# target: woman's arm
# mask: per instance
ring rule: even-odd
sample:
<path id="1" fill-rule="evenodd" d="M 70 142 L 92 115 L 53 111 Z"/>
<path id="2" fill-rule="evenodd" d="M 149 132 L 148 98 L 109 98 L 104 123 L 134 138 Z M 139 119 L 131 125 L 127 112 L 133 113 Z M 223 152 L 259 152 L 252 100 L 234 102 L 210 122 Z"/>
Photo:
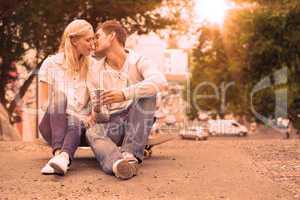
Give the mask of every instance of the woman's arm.
<path id="1" fill-rule="evenodd" d="M 54 80 L 53 75 L 54 75 L 53 66 L 53 57 L 48 57 L 43 62 L 38 74 L 38 99 L 39 109 L 46 111 L 49 104 L 50 95 L 52 91 L 50 90 L 52 89 L 51 85 L 54 84 Z"/>
<path id="2" fill-rule="evenodd" d="M 39 85 L 38 99 L 39 101 L 39 109 L 43 109 L 41 110 L 46 111 L 47 108 L 49 103 L 49 99 L 51 92 L 50 90 L 51 88 L 49 84 L 43 81 L 40 81 L 38 85 Z"/>

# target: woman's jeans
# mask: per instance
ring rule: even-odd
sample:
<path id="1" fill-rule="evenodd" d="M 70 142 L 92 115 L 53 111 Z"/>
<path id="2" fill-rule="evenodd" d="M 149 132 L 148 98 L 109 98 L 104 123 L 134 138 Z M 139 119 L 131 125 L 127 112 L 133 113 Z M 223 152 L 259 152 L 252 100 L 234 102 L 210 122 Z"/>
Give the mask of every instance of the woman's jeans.
<path id="1" fill-rule="evenodd" d="M 53 149 L 53 153 L 58 149 L 68 153 L 71 161 L 74 157 L 75 152 L 80 144 L 81 140 L 81 135 L 84 130 L 84 125 L 79 119 L 74 116 L 66 114 L 67 99 L 63 93 L 57 93 L 53 98 L 50 98 L 49 106 L 39 125 L 39 129 L 42 136 Z"/>

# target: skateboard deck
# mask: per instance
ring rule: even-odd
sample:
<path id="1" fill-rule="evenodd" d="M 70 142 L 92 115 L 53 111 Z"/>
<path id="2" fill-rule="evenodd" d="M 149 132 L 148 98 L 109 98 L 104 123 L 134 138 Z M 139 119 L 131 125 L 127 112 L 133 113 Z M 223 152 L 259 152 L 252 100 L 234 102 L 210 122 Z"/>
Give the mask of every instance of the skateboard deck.
<path id="1" fill-rule="evenodd" d="M 151 157 L 152 155 L 152 149 L 153 147 L 167 142 L 172 140 L 176 138 L 176 135 L 170 134 L 158 134 L 156 135 L 151 137 L 151 135 L 148 139 L 147 145 L 145 147 L 144 152 L 144 156 L 147 157 Z"/>

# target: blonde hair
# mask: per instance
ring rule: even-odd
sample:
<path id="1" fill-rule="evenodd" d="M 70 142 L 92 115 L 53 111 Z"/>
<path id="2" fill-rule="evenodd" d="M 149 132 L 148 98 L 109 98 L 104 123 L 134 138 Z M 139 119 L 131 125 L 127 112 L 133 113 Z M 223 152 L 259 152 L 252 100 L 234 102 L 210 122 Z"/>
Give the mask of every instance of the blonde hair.
<path id="1" fill-rule="evenodd" d="M 64 53 L 64 63 L 67 67 L 67 71 L 72 75 L 74 75 L 78 73 L 80 74 L 80 79 L 86 79 L 88 68 L 90 61 L 90 57 L 86 56 L 81 56 L 79 59 L 76 53 L 76 47 L 72 44 L 71 39 L 74 38 L 79 38 L 83 36 L 93 29 L 92 25 L 85 20 L 81 19 L 79 19 L 72 21 L 65 29 L 62 38 L 59 49 L 59 52 Z"/>

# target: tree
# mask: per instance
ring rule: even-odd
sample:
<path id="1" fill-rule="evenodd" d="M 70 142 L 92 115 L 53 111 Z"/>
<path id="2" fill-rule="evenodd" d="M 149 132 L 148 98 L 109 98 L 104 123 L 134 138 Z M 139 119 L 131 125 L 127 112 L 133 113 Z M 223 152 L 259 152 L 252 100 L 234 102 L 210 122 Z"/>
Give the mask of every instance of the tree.
<path id="1" fill-rule="evenodd" d="M 76 1 L 66 0 L 11 0 L 9 1 L 0 1 L 0 97 L 0 102 L 8 114 L 2 115 L 11 117 L 19 101 L 24 95 L 38 71 L 41 63 L 46 56 L 57 51 L 61 35 L 67 24 L 74 19 L 81 18 L 88 20 L 95 28 L 99 22 L 110 19 L 117 19 L 131 32 L 146 33 L 153 30 L 154 31 L 176 23 L 176 14 L 164 17 L 157 11 L 163 0 L 144 1 L 140 0 L 80 0 Z M 5 96 L 6 90 L 6 86 L 11 80 L 15 78 L 10 76 L 12 70 L 14 70 L 14 64 L 16 61 L 21 62 L 31 72 L 28 78 L 20 88 L 19 92 L 13 101 L 8 101 Z M 22 56 L 31 49 L 35 49 L 37 51 L 35 64 L 32 68 L 26 61 L 23 61 Z M 10 120 L 2 119 L 3 123 Z"/>
<path id="2" fill-rule="evenodd" d="M 260 91 L 254 95 L 253 103 L 256 111 L 265 115 L 274 115 L 274 109 L 276 102 L 274 92 L 283 87 L 289 87 L 289 106 L 292 102 L 292 100 L 300 91 L 299 71 L 300 59 L 300 4 L 298 1 L 286 0 L 235 0 L 239 3 L 250 3 L 242 9 L 232 10 L 228 15 L 223 27 L 219 33 L 213 37 L 207 37 L 208 33 L 214 32 L 215 29 L 206 24 L 203 24 L 200 32 L 199 44 L 193 51 L 194 60 L 191 80 L 193 93 L 195 86 L 206 80 L 209 80 L 216 84 L 223 80 L 234 81 L 235 85 L 228 92 L 228 106 L 226 107 L 228 112 L 240 113 L 251 115 L 250 95 L 255 85 L 264 78 L 269 77 L 274 82 L 274 72 L 285 67 L 288 69 L 288 85 L 273 86 Z M 219 107 L 218 103 L 208 99 L 198 103 L 211 109 L 215 109 Z M 223 66 L 225 67 L 218 73 L 218 66 Z M 210 31 L 202 31 L 207 29 Z M 223 39 L 215 39 L 219 37 Z"/>
<path id="3" fill-rule="evenodd" d="M 269 1 L 258 1 L 260 6 L 255 13 L 252 20 L 253 23 L 251 37 L 248 38 L 248 47 L 246 60 L 249 66 L 247 73 L 248 77 L 249 89 L 253 88 L 259 81 L 268 76 L 271 78 L 272 82 L 274 82 L 274 72 L 284 67 L 288 68 L 288 83 L 280 86 L 276 86 L 260 91 L 254 98 L 255 108 L 261 113 L 263 113 L 267 116 L 274 115 L 274 109 L 276 102 L 274 92 L 283 87 L 288 88 L 288 104 L 291 108 L 294 98 L 300 93 L 300 82 L 298 78 L 300 64 L 299 60 L 300 52 L 300 34 L 300 4 L 298 1 L 280 0 L 272 3 Z"/>
<path id="4" fill-rule="evenodd" d="M 161 0 L 148 1 L 134 0 L 128 0 L 124 1 L 118 0 L 86 0 L 88 1 L 55 0 L 51 1 L 47 0 L 14 0 L 10 1 L 0 1 L 0 42 L 1 46 L 0 51 L 0 56 L 2 59 L 0 70 L 0 101 L 9 112 L 10 115 L 13 112 L 15 105 L 5 99 L 5 87 L 11 78 L 8 72 L 13 69 L 12 63 L 15 61 L 20 61 L 25 52 L 31 49 L 37 49 L 37 59 L 36 64 L 38 69 L 39 64 L 46 55 L 54 53 L 57 49 L 61 35 L 66 25 L 72 20 L 76 18 L 82 18 L 86 19 L 95 27 L 98 23 L 108 19 L 116 19 L 121 21 L 128 29 L 131 32 L 145 33 L 154 30 L 162 28 L 168 25 L 172 24 L 172 19 L 163 18 L 155 9 L 161 5 Z M 21 98 L 33 78 L 29 77 L 28 81 L 21 88 Z M 32 76 L 36 75 L 33 72 Z M 27 66 L 25 62 L 23 64 Z"/>
<path id="5" fill-rule="evenodd" d="M 219 114 L 221 106 L 220 99 L 215 96 L 219 92 L 219 86 L 230 77 L 226 77 L 227 73 L 228 59 L 224 47 L 223 38 L 221 33 L 218 27 L 214 26 L 207 26 L 202 28 L 198 30 L 201 32 L 198 43 L 193 52 L 193 58 L 191 71 L 192 75 L 191 80 L 191 84 L 192 98 L 189 98 L 194 102 L 190 102 L 195 110 L 214 110 Z M 198 95 L 212 96 L 212 98 L 197 98 Z M 195 117 L 197 113 L 193 112 L 191 118 Z M 217 87 L 217 91 L 215 90 Z"/>

